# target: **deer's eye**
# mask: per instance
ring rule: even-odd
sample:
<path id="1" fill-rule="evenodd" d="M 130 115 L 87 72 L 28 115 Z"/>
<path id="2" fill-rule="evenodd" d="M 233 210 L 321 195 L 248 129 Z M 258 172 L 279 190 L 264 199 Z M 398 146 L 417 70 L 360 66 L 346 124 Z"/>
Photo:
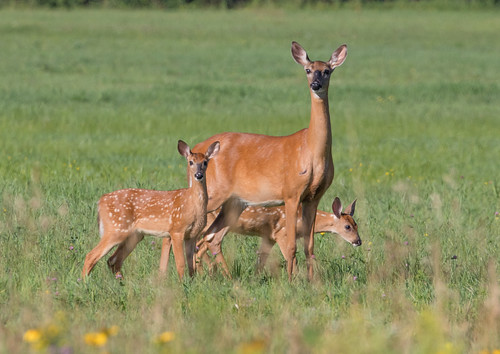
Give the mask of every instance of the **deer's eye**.
<path id="1" fill-rule="evenodd" d="M 330 73 L 330 72 L 328 69 L 324 71 L 325 76 L 326 75 L 329 75 Z"/>
<path id="2" fill-rule="evenodd" d="M 189 161 L 189 165 L 192 166 L 193 165 L 193 161 Z"/>
<path id="3" fill-rule="evenodd" d="M 208 166 L 207 165 L 207 161 L 204 161 L 203 164 L 204 167 Z"/>
<path id="4" fill-rule="evenodd" d="M 345 225 L 345 229 L 348 230 L 352 229 L 351 228 L 351 226 L 349 225 Z"/>
<path id="5" fill-rule="evenodd" d="M 306 73 L 309 74 L 311 73 L 311 70 L 310 69 L 306 69 Z"/>

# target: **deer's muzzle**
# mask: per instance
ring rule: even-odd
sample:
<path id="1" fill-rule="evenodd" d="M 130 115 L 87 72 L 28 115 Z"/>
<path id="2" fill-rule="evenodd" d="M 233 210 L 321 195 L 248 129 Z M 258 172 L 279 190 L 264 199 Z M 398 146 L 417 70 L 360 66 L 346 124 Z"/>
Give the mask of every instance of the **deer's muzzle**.
<path id="1" fill-rule="evenodd" d="M 204 176 L 203 173 L 199 172 L 196 172 L 194 176 L 197 181 L 201 181 L 202 180 Z"/>
<path id="2" fill-rule="evenodd" d="M 310 86 L 313 91 L 317 91 L 321 89 L 322 87 L 321 83 L 317 81 L 313 81 Z"/>

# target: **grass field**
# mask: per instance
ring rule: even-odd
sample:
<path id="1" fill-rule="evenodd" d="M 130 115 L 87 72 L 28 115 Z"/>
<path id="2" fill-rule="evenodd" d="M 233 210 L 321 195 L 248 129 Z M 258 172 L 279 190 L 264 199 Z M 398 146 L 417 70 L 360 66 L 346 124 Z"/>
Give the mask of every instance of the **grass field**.
<path id="1" fill-rule="evenodd" d="M 276 353 L 497 353 L 500 349 L 500 219 L 499 176 L 500 144 L 500 52 L 498 12 L 377 10 L 301 11 L 262 10 L 226 11 L 117 11 L 105 10 L 38 11 L 0 10 L 0 352 L 19 353 L 30 350 L 57 353 L 105 352 Z M 279 135 L 290 134 L 308 125 L 310 105 L 304 70 L 292 60 L 289 46 L 293 39 L 304 45 L 312 59 L 326 60 L 341 43 L 348 43 L 349 51 L 345 64 L 336 70 L 329 89 L 336 177 L 319 206 L 327 211 L 336 195 L 346 204 L 357 198 L 356 218 L 364 245 L 355 249 L 334 235 L 316 236 L 317 279 L 310 283 L 306 281 L 303 252 L 298 252 L 300 274 L 289 284 L 277 247 L 267 273 L 255 274 L 257 238 L 228 235 L 223 246 L 234 280 L 201 274 L 180 284 L 171 261 L 168 280 L 158 278 L 159 240 L 147 237 L 125 262 L 123 280 L 116 280 L 102 260 L 86 283 L 79 280 L 84 257 L 97 243 L 96 203 L 101 194 L 124 187 L 174 189 L 186 186 L 184 159 L 175 151 L 178 138 L 193 144 L 221 131 L 243 131 Z"/>

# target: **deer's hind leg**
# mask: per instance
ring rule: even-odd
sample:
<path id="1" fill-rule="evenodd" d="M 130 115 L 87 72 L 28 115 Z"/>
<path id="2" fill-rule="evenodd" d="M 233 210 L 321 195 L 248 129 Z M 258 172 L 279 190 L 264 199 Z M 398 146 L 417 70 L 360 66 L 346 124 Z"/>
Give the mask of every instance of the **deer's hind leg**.
<path id="1" fill-rule="evenodd" d="M 143 233 L 135 232 L 128 237 L 120 244 L 118 246 L 116 250 L 111 257 L 107 261 L 108 266 L 115 275 L 120 274 L 122 266 L 124 261 L 137 245 L 144 237 Z"/>
<path id="2" fill-rule="evenodd" d="M 86 256 L 84 264 L 82 271 L 82 278 L 87 277 L 98 261 L 108 253 L 116 246 L 120 244 L 126 240 L 129 234 L 116 234 L 104 233 L 100 241 L 96 247 L 89 252 Z"/>

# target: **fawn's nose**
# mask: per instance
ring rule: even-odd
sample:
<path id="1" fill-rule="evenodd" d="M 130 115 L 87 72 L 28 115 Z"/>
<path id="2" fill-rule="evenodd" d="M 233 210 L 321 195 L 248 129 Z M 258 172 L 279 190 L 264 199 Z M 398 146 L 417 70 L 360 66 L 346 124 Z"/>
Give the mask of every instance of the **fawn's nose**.
<path id="1" fill-rule="evenodd" d="M 359 237 L 356 241 L 352 242 L 352 245 L 355 247 L 361 246 L 362 245 L 362 241 Z"/>
<path id="2" fill-rule="evenodd" d="M 204 174 L 200 172 L 196 172 L 194 176 L 196 180 L 200 181 L 201 180 L 202 180 L 204 175 L 202 175 Z"/>

